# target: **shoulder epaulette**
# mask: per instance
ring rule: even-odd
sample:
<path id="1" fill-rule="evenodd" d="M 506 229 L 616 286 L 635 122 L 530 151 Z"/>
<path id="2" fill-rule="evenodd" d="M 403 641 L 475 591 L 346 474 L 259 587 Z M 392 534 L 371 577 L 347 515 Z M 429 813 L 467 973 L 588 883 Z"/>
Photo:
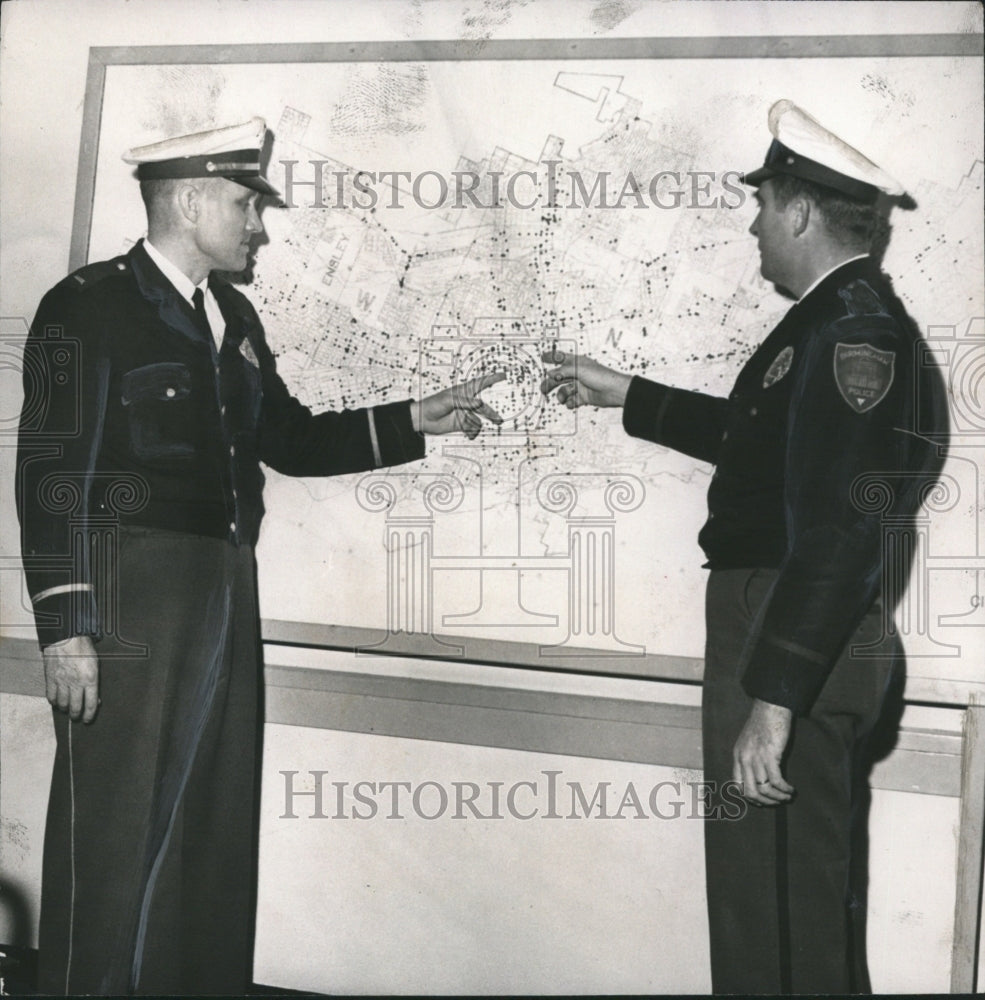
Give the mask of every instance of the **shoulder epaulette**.
<path id="1" fill-rule="evenodd" d="M 112 275 L 117 275 L 129 272 L 130 267 L 125 255 L 108 260 L 91 263 L 73 272 L 62 283 L 81 291 L 89 289 Z"/>
<path id="2" fill-rule="evenodd" d="M 838 290 L 838 294 L 844 303 L 849 317 L 860 316 L 885 315 L 887 311 L 877 292 L 864 280 L 860 278 L 852 281 Z"/>
<path id="3" fill-rule="evenodd" d="M 898 321 L 890 313 L 883 311 L 853 312 L 830 320 L 819 330 L 819 336 L 826 341 L 863 342 L 888 347 L 898 343 L 901 331 Z"/>

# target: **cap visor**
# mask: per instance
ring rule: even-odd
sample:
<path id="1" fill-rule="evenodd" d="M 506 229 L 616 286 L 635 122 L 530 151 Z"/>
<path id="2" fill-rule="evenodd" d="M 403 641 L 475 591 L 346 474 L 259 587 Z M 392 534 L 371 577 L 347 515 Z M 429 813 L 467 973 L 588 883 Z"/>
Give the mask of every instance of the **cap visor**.
<path id="1" fill-rule="evenodd" d="M 258 177 L 232 177 L 226 178 L 236 183 L 261 193 L 280 198 L 280 193 L 265 178 L 257 176 Z"/>
<path id="2" fill-rule="evenodd" d="M 764 166 L 742 176 L 741 183 L 750 186 L 757 187 L 765 181 L 775 176 L 776 172 L 769 168 Z"/>

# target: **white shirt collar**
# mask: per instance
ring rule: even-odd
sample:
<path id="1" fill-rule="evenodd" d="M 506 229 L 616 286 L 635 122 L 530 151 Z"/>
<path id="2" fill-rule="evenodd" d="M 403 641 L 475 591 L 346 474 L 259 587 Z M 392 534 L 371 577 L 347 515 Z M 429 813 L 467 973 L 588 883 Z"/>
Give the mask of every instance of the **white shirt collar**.
<path id="1" fill-rule="evenodd" d="M 221 309 L 208 286 L 208 276 L 197 286 L 171 261 L 149 242 L 145 238 L 144 246 L 152 260 L 179 293 L 194 307 L 193 296 L 196 287 L 202 289 L 205 315 L 217 349 L 221 348 L 225 330 L 225 321 Z"/>
<path id="2" fill-rule="evenodd" d="M 145 238 L 144 246 L 152 260 L 181 295 L 191 304 L 194 291 L 196 287 L 202 288 L 203 294 L 208 293 L 208 276 L 197 286 L 171 261 Z"/>
<path id="3" fill-rule="evenodd" d="M 869 253 L 862 253 L 842 261 L 838 264 L 831 268 L 815 280 L 803 294 L 799 297 L 798 302 L 803 301 L 820 283 L 837 270 L 852 262 L 869 257 Z"/>

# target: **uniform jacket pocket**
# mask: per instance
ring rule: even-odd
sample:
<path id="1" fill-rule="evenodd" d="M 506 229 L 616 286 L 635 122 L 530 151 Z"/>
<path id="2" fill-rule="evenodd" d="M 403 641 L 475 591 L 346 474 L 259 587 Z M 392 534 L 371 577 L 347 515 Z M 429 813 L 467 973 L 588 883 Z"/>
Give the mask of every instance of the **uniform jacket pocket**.
<path id="1" fill-rule="evenodd" d="M 160 362 L 133 369 L 123 375 L 121 387 L 122 402 L 128 413 L 131 447 L 138 457 L 148 459 L 186 456 L 194 453 L 195 422 L 192 401 L 192 380 L 190 370 L 183 364 L 171 362 Z"/>

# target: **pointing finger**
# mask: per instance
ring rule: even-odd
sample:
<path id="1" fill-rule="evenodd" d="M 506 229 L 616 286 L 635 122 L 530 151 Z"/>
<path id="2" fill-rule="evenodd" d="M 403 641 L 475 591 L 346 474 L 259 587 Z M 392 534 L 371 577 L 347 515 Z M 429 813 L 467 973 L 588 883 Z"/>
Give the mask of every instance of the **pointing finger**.
<path id="1" fill-rule="evenodd" d="M 461 385 L 456 387 L 455 400 L 456 406 L 465 410 L 475 412 L 494 423 L 500 425 L 504 419 L 490 406 L 479 395 L 485 388 L 505 380 L 507 376 L 505 372 L 501 371 L 477 377 Z"/>
<path id="2" fill-rule="evenodd" d="M 459 407 L 466 406 L 468 400 L 478 395 L 484 389 L 506 377 L 504 372 L 496 372 L 473 377 L 453 384 L 445 391 L 451 393 L 455 401 L 455 405 Z"/>
<path id="3" fill-rule="evenodd" d="M 472 394 L 478 394 L 485 389 L 506 379 L 507 375 L 505 371 L 498 371 L 477 377 L 470 380 L 467 384 L 468 391 Z"/>
<path id="4" fill-rule="evenodd" d="M 541 392 L 546 395 L 563 384 L 572 382 L 576 379 L 577 373 L 575 369 L 573 361 L 570 360 L 563 365 L 546 373 L 541 383 Z"/>
<path id="5" fill-rule="evenodd" d="M 557 393 L 557 398 L 560 403 L 567 404 L 572 399 L 577 397 L 577 384 L 573 382 L 566 382 L 559 387 Z"/>
<path id="6" fill-rule="evenodd" d="M 478 397 L 476 397 L 472 405 L 473 412 L 477 413 L 496 424 L 503 424 L 503 418 L 490 406 Z"/>

